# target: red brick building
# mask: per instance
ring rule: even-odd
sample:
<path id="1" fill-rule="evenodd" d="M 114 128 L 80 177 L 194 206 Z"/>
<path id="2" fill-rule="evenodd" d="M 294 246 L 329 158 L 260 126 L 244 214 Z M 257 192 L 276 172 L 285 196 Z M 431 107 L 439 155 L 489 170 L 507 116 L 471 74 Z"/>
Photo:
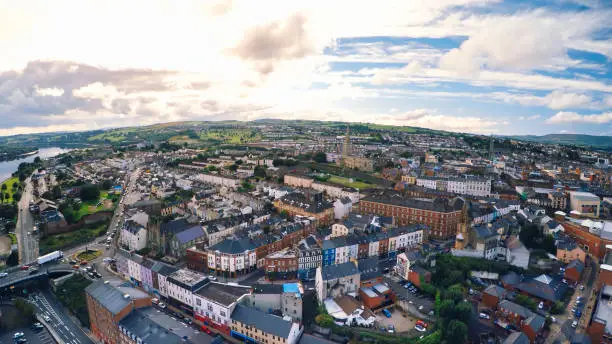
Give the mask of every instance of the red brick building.
<path id="1" fill-rule="evenodd" d="M 362 214 L 372 214 L 382 216 L 393 217 L 396 225 L 401 226 L 412 224 L 426 224 L 430 229 L 428 233 L 429 237 L 437 239 L 447 239 L 455 236 L 463 218 L 462 212 L 464 201 L 458 198 L 452 199 L 437 198 L 429 200 L 420 200 L 407 198 L 399 192 L 387 190 L 376 193 L 370 195 L 361 200 L 359 204 L 359 209 Z"/>
<path id="2" fill-rule="evenodd" d="M 482 296 L 482 301 L 486 306 L 491 308 L 496 309 L 500 301 L 504 299 L 506 294 L 506 290 L 499 286 L 491 284 L 483 291 Z"/>
<path id="3" fill-rule="evenodd" d="M 411 269 L 409 273 L 409 281 L 416 286 L 420 288 L 421 286 L 421 281 L 425 282 L 426 283 L 431 283 L 431 272 L 430 272 L 419 266 L 415 266 L 417 265 L 411 267 Z"/>
<path id="4" fill-rule="evenodd" d="M 298 257 L 295 251 L 288 250 L 276 252 L 265 257 L 263 263 L 263 267 L 266 273 L 266 278 L 270 280 L 293 280 L 297 278 L 298 264 Z"/>
<path id="5" fill-rule="evenodd" d="M 131 313 L 133 309 L 145 307 L 150 307 L 152 303 L 149 295 L 139 290 L 131 288 L 123 288 L 121 291 L 113 286 L 102 281 L 97 281 L 90 285 L 85 289 L 87 306 L 90 322 L 90 327 L 91 331 L 102 343 L 109 344 L 116 344 L 120 343 L 119 336 L 118 323 L 124 318 Z"/>
<path id="6" fill-rule="evenodd" d="M 567 221 L 562 224 L 565 229 L 565 233 L 573 238 L 577 243 L 585 252 L 594 256 L 599 259 L 603 259 L 606 253 L 606 245 L 612 245 L 612 239 L 608 236 L 602 237 L 602 233 L 605 229 L 589 231 L 590 228 L 583 225 L 588 224 L 593 224 L 594 221 L 590 220 L 584 220 L 581 225 L 575 222 Z"/>
<path id="7" fill-rule="evenodd" d="M 363 287 L 359 289 L 359 295 L 365 307 L 370 309 L 375 310 L 394 304 L 396 300 L 396 296 L 390 288 L 383 284 L 379 283 L 374 285 L 370 287 Z"/>
<path id="8" fill-rule="evenodd" d="M 197 245 L 194 247 L 186 249 L 186 257 L 187 267 L 192 270 L 202 272 L 208 272 L 207 253 L 204 247 L 198 247 Z"/>
<path id="9" fill-rule="evenodd" d="M 564 278 L 569 281 L 573 282 L 577 282 L 580 281 L 581 276 L 584 269 L 584 265 L 581 261 L 576 259 L 577 260 L 572 260 L 566 267 L 566 269 L 564 273 Z"/>

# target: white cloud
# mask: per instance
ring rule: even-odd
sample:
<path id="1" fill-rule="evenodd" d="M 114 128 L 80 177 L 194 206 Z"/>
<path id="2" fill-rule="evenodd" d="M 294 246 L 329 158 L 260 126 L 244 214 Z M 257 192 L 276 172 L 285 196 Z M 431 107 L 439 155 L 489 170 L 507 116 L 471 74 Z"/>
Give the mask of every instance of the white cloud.
<path id="1" fill-rule="evenodd" d="M 544 97 L 544 100 L 549 108 L 557 110 L 560 109 L 581 107 L 587 105 L 592 101 L 591 97 L 583 94 L 569 93 L 565 93 L 561 91 L 556 90 Z"/>
<path id="2" fill-rule="evenodd" d="M 471 116 L 458 116 L 441 114 L 434 110 L 421 108 L 397 114 L 398 113 L 371 116 L 365 118 L 369 121 L 377 123 L 404 126 L 412 126 L 449 131 L 458 132 L 483 133 L 493 133 L 498 131 L 499 122 L 479 117 Z"/>
<path id="3" fill-rule="evenodd" d="M 65 89 L 57 88 L 41 88 L 35 87 L 35 90 L 38 95 L 43 96 L 47 96 L 58 97 L 63 95 L 65 91 L 63 90 Z"/>
<path id="4" fill-rule="evenodd" d="M 606 124 L 604 123 L 612 122 L 612 112 L 603 113 L 599 114 L 586 115 L 582 115 L 575 112 L 559 112 L 554 115 L 546 120 L 546 123 L 552 124 L 573 123 Z"/>

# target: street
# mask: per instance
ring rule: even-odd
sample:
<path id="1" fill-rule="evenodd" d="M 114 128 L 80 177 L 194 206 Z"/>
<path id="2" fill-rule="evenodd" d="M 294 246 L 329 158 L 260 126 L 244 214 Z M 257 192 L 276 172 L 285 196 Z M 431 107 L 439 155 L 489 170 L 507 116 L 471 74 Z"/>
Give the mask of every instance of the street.
<path id="1" fill-rule="evenodd" d="M 21 199 L 18 204 L 19 210 L 18 215 L 18 219 L 16 224 L 15 233 L 17 237 L 19 253 L 19 264 L 28 264 L 34 262 L 39 255 L 38 236 L 37 234 L 33 234 L 32 231 L 34 224 L 34 219 L 29 210 L 29 203 L 34 200 L 33 195 L 33 187 L 30 177 L 25 182 L 25 187 Z"/>
<path id="2" fill-rule="evenodd" d="M 93 344 L 93 342 L 81 329 L 68 314 L 64 307 L 53 297 L 49 291 L 46 290 L 37 292 L 29 296 L 29 301 L 35 305 L 38 313 L 42 316 L 48 316 L 50 320 L 46 322 L 61 338 L 66 344 Z"/>

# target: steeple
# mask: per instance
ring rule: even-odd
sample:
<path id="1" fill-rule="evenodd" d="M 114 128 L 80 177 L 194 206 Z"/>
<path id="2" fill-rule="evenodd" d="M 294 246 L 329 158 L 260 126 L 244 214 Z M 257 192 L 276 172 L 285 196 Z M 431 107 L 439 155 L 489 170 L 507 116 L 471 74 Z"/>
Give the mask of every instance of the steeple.
<path id="1" fill-rule="evenodd" d="M 350 149 L 350 138 L 349 125 L 347 124 L 345 137 L 344 140 L 342 155 L 342 163 L 343 167 L 345 166 L 345 162 L 349 155 Z"/>

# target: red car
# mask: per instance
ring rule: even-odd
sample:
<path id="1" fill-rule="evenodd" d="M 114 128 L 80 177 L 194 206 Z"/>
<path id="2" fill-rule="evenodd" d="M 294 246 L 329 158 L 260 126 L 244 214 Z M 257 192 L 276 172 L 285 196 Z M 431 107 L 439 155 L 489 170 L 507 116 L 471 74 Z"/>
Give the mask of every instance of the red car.
<path id="1" fill-rule="evenodd" d="M 86 261 L 82 261 L 81 260 L 80 265 L 86 265 L 89 263 Z"/>
<path id="2" fill-rule="evenodd" d="M 27 270 L 31 267 L 27 265 L 23 265 L 21 268 L 21 270 Z"/>
<path id="3" fill-rule="evenodd" d="M 204 332 L 210 335 L 212 335 L 212 331 L 208 328 L 203 326 L 202 329 Z"/>

